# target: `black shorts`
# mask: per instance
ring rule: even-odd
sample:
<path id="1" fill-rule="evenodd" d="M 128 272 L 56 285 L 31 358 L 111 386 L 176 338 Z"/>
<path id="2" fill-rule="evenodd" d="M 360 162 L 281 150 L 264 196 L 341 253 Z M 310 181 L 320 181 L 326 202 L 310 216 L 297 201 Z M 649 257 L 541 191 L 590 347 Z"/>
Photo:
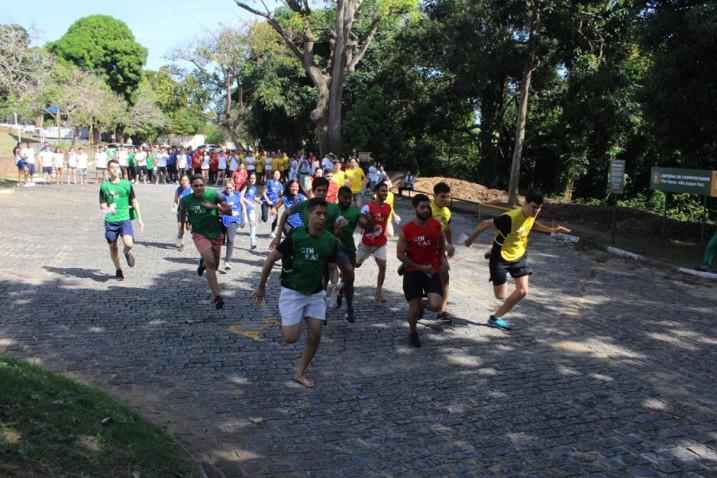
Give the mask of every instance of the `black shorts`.
<path id="1" fill-rule="evenodd" d="M 491 256 L 489 264 L 490 274 L 490 281 L 492 281 L 494 286 L 499 286 L 507 282 L 507 274 L 510 273 L 511 277 L 516 278 L 529 275 L 532 275 L 532 271 L 528 264 L 527 257 L 527 253 L 525 254 L 519 259 L 515 261 L 506 261 L 500 257 L 500 250 L 493 250 Z"/>
<path id="2" fill-rule="evenodd" d="M 421 298 L 430 293 L 434 293 L 442 296 L 443 287 L 438 273 L 430 274 L 418 271 L 406 271 L 403 276 L 403 287 L 404 295 L 407 301 Z"/>
<path id="3" fill-rule="evenodd" d="M 339 268 L 345 268 L 349 264 L 356 268 L 356 251 L 349 251 L 339 246 L 337 250 L 336 256 L 336 260 Z"/>

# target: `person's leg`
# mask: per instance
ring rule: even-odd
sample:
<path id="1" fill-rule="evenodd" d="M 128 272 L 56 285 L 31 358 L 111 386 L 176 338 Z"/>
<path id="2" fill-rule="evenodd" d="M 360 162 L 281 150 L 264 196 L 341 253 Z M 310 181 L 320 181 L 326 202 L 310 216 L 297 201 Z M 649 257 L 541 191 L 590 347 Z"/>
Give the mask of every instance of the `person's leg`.
<path id="1" fill-rule="evenodd" d="M 348 310 L 353 310 L 354 285 L 355 277 L 354 268 L 351 263 L 340 265 L 341 278 L 343 285 L 338 292 L 339 294 L 343 294 L 346 300 L 346 305 Z"/>
<path id="2" fill-rule="evenodd" d="M 215 297 L 220 296 L 220 294 L 216 272 L 217 268 L 217 262 L 215 258 L 215 255 L 211 248 L 208 248 L 201 253 L 201 257 L 202 257 L 205 268 L 206 275 L 209 287 L 211 291 Z"/>
<path id="3" fill-rule="evenodd" d="M 261 220 L 264 224 L 268 221 L 270 208 L 268 204 L 262 202 L 261 207 Z"/>
<path id="4" fill-rule="evenodd" d="M 271 229 L 271 233 L 273 234 L 276 228 L 278 221 L 278 212 L 272 212 L 273 222 L 272 220 Z"/>
<path id="5" fill-rule="evenodd" d="M 250 242 L 252 249 L 256 248 L 256 229 L 257 225 L 256 216 L 256 210 L 253 210 L 248 213 L 249 228 Z"/>
<path id="6" fill-rule="evenodd" d="M 420 298 L 416 298 L 409 301 L 409 307 L 407 315 L 407 319 L 409 326 L 409 333 L 413 334 L 417 333 L 416 327 L 420 314 L 422 306 Z"/>
<path id="7" fill-rule="evenodd" d="M 439 314 L 445 314 L 448 301 L 449 283 L 449 267 L 445 265 L 441 265 L 439 269 L 439 276 L 441 281 L 442 287 L 442 302 L 440 307 Z"/>
<path id="8" fill-rule="evenodd" d="M 312 388 L 315 384 L 305 376 L 308 368 L 319 347 L 324 321 L 310 317 L 306 317 L 306 321 L 308 326 L 307 337 L 302 355 L 294 378 L 294 380 L 308 388 Z"/>
<path id="9" fill-rule="evenodd" d="M 112 242 L 109 246 L 110 253 L 111 259 L 114 265 L 116 270 L 121 270 L 118 248 L 117 242 Z"/>
<path id="10" fill-rule="evenodd" d="M 378 267 L 377 282 L 376 293 L 375 297 L 376 301 L 381 302 L 385 302 L 386 300 L 382 294 L 382 289 L 384 282 L 385 278 L 386 264 L 386 260 L 375 258 L 376 263 Z"/>
<path id="11" fill-rule="evenodd" d="M 522 299 L 527 296 L 529 288 L 529 275 L 514 278 L 515 284 L 515 289 L 505 300 L 502 306 L 498 309 L 494 315 L 499 318 L 504 316 L 506 314 Z M 507 284 L 503 284 L 504 287 L 507 291 Z M 501 298 L 496 294 L 496 297 Z M 503 292 L 503 297 L 505 293 Z"/>
<path id="12" fill-rule="evenodd" d="M 235 238 L 238 225 L 237 223 L 232 223 L 227 227 L 226 238 L 226 243 L 225 264 L 226 268 L 231 268 L 230 263 L 232 258 Z"/>

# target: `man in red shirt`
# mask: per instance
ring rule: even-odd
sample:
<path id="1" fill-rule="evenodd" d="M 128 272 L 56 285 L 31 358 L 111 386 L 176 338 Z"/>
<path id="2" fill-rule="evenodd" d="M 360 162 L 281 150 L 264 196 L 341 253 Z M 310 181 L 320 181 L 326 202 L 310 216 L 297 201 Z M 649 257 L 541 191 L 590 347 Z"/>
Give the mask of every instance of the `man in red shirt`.
<path id="1" fill-rule="evenodd" d="M 385 201 L 388 195 L 388 186 L 384 181 L 374 186 L 375 199 L 363 206 L 360 213 L 367 219 L 367 224 L 362 233 L 362 239 L 357 249 L 356 260 L 356 268 L 360 267 L 364 261 L 373 255 L 378 267 L 377 285 L 375 299 L 378 303 L 387 301 L 382 294 L 382 289 L 385 277 L 387 258 L 386 245 L 387 241 L 386 230 L 387 223 L 392 211 L 392 206 Z"/>
<path id="2" fill-rule="evenodd" d="M 416 329 L 417 320 L 422 316 L 424 307 L 432 311 L 439 311 L 443 302 L 442 294 L 443 290 L 439 272 L 441 265 L 446 261 L 444 252 L 445 248 L 445 242 L 440 223 L 433 218 L 429 198 L 423 194 L 418 194 L 412 198 L 412 204 L 415 210 L 416 218 L 402 227 L 400 233 L 397 245 L 397 257 L 405 265 L 405 273 L 403 277 L 403 285 L 404 295 L 409 304 L 409 309 L 407 319 L 410 328 L 409 337 L 410 344 L 415 347 L 421 347 L 421 342 Z M 424 304 L 421 298 L 425 295 L 427 299 Z"/>

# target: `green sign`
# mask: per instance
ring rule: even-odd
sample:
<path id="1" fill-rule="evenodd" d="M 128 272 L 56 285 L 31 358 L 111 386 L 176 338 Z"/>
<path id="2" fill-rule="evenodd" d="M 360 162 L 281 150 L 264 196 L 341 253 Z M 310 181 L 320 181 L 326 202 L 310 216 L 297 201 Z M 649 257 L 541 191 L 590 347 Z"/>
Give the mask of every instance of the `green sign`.
<path id="1" fill-rule="evenodd" d="M 623 194 L 624 184 L 625 162 L 624 160 L 610 160 L 610 166 L 608 180 L 608 192 L 619 194 Z"/>
<path id="2" fill-rule="evenodd" d="M 697 195 L 709 196 L 712 191 L 713 172 L 708 170 L 701 170 L 674 168 L 652 167 L 651 174 L 650 185 L 651 189 L 659 190 L 665 192 L 699 194 Z"/>

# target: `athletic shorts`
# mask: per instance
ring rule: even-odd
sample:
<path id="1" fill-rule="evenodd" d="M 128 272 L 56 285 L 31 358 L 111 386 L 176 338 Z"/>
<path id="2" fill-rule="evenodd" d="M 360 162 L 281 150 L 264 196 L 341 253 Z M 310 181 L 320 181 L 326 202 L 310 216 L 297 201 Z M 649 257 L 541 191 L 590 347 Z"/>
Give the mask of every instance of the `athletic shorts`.
<path id="1" fill-rule="evenodd" d="M 349 251 L 341 247 L 338 247 L 336 255 L 336 261 L 339 267 L 344 269 L 348 265 L 356 266 L 356 251 Z"/>
<path id="2" fill-rule="evenodd" d="M 26 161 L 21 159 L 16 164 L 17 167 L 19 171 L 25 170 L 27 166 L 27 165 Z"/>
<path id="3" fill-rule="evenodd" d="M 223 235 L 215 239 L 210 239 L 199 233 L 192 232 L 192 238 L 194 242 L 196 248 L 201 255 L 207 252 L 212 251 L 217 258 L 221 255 L 221 247 L 224 242 L 224 237 Z"/>
<path id="4" fill-rule="evenodd" d="M 26 166 L 30 175 L 34 175 L 35 173 L 35 165 L 31 163 L 28 163 Z"/>
<path id="5" fill-rule="evenodd" d="M 52 167 L 42 167 L 42 172 L 45 174 L 51 174 L 53 169 Z"/>
<path id="6" fill-rule="evenodd" d="M 356 263 L 360 265 L 372 254 L 375 259 L 385 261 L 387 260 L 387 251 L 385 245 L 378 247 L 374 247 L 368 246 L 360 242 L 357 249 L 356 256 Z"/>
<path id="7" fill-rule="evenodd" d="M 96 170 L 101 171 L 103 171 L 107 169 L 106 167 L 96 167 Z"/>
<path id="8" fill-rule="evenodd" d="M 527 254 L 525 254 L 519 259 L 515 261 L 506 261 L 500 257 L 500 251 L 492 251 L 492 252 L 489 264 L 490 273 L 490 277 L 489 281 L 492 281 L 494 286 L 499 286 L 507 282 L 507 274 L 510 273 L 511 277 L 515 278 L 530 275 L 533 273 L 527 262 Z"/>
<path id="9" fill-rule="evenodd" d="M 406 271 L 403 276 L 403 287 L 404 295 L 407 301 L 421 298 L 425 295 L 432 293 L 442 295 L 442 284 L 438 273 L 433 273 L 429 274 L 421 271 Z"/>
<path id="10" fill-rule="evenodd" d="M 86 176 L 87 172 L 86 168 L 79 168 L 80 175 L 82 176 Z"/>
<path id="11" fill-rule="evenodd" d="M 159 167 L 157 168 L 159 172 L 160 173 L 166 174 L 167 172 L 167 167 Z"/>
<path id="12" fill-rule="evenodd" d="M 119 237 L 127 235 L 133 238 L 134 234 L 132 224 L 130 220 L 124 220 L 126 221 L 114 222 L 109 222 L 105 221 L 105 237 L 108 244 L 116 243 Z"/>
<path id="13" fill-rule="evenodd" d="M 282 326 L 291 326 L 300 323 L 302 319 L 309 317 L 321 320 L 325 320 L 326 310 L 326 302 L 325 300 L 326 292 L 322 290 L 314 294 L 306 295 L 292 289 L 281 287 L 279 302 L 279 309 L 282 321 Z"/>

